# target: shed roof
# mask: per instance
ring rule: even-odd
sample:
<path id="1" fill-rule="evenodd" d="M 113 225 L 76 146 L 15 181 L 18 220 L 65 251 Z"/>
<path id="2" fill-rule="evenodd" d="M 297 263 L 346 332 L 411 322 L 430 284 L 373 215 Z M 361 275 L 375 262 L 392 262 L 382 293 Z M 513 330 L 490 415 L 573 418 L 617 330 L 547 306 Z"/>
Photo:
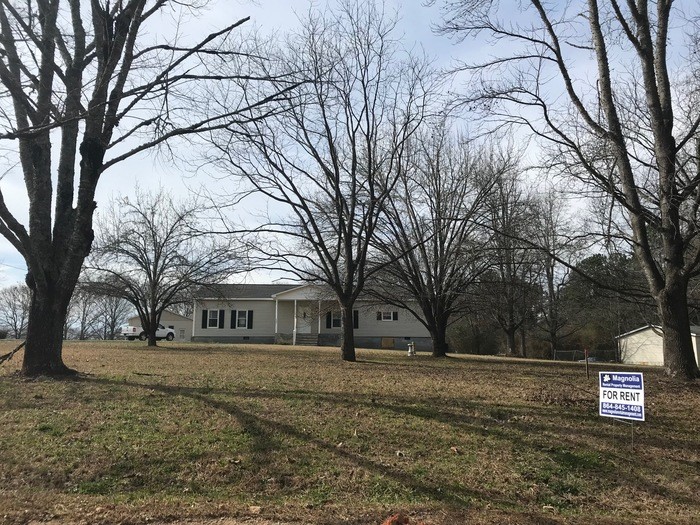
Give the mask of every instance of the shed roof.
<path id="1" fill-rule="evenodd" d="M 640 327 L 627 332 L 616 336 L 616 339 L 620 339 L 649 329 L 654 329 L 660 332 L 664 331 L 660 325 L 654 325 L 650 324 L 645 326 Z M 691 325 L 690 330 L 691 334 L 696 336 L 700 335 L 700 326 L 696 325 Z"/>
<path id="2" fill-rule="evenodd" d="M 272 299 L 272 295 L 298 287 L 298 284 L 220 284 L 200 288 L 200 289 L 194 293 L 195 298 L 205 299 L 203 298 L 218 299 L 222 298 L 231 299 Z"/>

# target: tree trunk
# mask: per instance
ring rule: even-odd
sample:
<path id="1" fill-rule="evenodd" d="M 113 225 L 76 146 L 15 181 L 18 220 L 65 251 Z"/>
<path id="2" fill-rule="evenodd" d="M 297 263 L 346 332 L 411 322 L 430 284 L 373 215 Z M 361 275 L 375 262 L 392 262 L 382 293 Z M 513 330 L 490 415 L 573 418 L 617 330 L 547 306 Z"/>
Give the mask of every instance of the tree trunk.
<path id="1" fill-rule="evenodd" d="M 516 355 L 516 329 L 512 327 L 508 327 L 508 328 L 504 330 L 506 334 L 507 351 L 508 355 Z"/>
<path id="2" fill-rule="evenodd" d="M 521 344 L 520 356 L 524 358 L 527 357 L 527 346 L 526 329 L 523 327 L 520 332 L 521 334 L 520 342 Z"/>
<path id="3" fill-rule="evenodd" d="M 430 330 L 432 341 L 432 357 L 446 357 L 448 346 L 446 337 L 447 327 L 447 323 L 445 322 L 436 321 L 434 327 Z"/>
<path id="4" fill-rule="evenodd" d="M 670 377 L 687 380 L 692 380 L 700 376 L 695 358 L 690 331 L 690 323 L 688 314 L 687 295 L 687 287 L 681 284 L 672 287 L 667 283 L 666 287 L 657 297 L 658 307 L 663 333 L 663 354 L 665 371 Z"/>
<path id="5" fill-rule="evenodd" d="M 147 336 L 147 347 L 156 347 L 157 345 L 156 333 L 157 329 L 157 325 L 151 321 L 149 328 L 146 330 Z"/>
<path id="6" fill-rule="evenodd" d="M 356 362 L 356 356 L 354 338 L 353 305 L 354 304 L 344 305 L 341 304 L 342 325 L 341 354 L 342 360 L 350 362 Z"/>
<path id="7" fill-rule="evenodd" d="M 77 373 L 65 365 L 62 359 L 62 348 L 64 328 L 69 299 L 63 299 L 64 294 L 56 293 L 40 293 L 34 289 L 29 312 L 27 336 L 22 370 L 22 374 L 26 376 L 49 375 L 69 375 Z"/>
<path id="8" fill-rule="evenodd" d="M 158 328 L 158 324 L 157 315 L 154 308 L 150 308 L 150 315 L 148 321 L 148 325 L 143 327 L 147 334 L 147 347 L 156 347 L 157 345 L 156 333 Z"/>

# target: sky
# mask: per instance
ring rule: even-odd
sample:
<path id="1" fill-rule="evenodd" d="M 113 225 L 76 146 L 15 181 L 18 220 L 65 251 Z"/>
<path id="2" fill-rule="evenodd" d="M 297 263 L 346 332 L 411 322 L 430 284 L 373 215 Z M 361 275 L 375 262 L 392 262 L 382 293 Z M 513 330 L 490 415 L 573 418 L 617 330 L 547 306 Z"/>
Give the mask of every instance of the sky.
<path id="1" fill-rule="evenodd" d="M 188 21 L 182 32 L 193 38 L 208 34 L 214 30 L 239 19 L 249 16 L 248 28 L 258 30 L 265 34 L 278 35 L 295 27 L 298 22 L 298 14 L 304 15 L 310 3 L 305 0 L 214 0 L 207 11 Z M 170 165 L 151 155 L 143 153 L 104 172 L 98 185 L 96 200 L 99 208 L 106 209 L 110 200 L 119 195 L 129 195 L 137 185 L 143 189 L 154 189 L 160 186 L 182 192 L 201 185 L 211 184 L 211 180 L 204 179 L 177 165 Z M 386 0 L 388 10 L 399 9 L 399 30 L 403 37 L 407 48 L 422 47 L 435 66 L 448 66 L 460 51 L 447 38 L 433 33 L 432 26 L 438 22 L 438 8 L 424 6 L 420 0 L 404 2 L 397 0 Z M 15 169 L 0 179 L 0 186 L 11 211 L 25 223 L 28 203 L 21 173 Z M 5 239 L 0 236 L 0 287 L 8 286 L 24 280 L 26 269 L 23 259 Z M 167 18 L 163 18 L 163 34 L 168 34 Z M 328 0 L 316 0 L 312 3 L 320 7 L 326 4 Z"/>
<path id="2" fill-rule="evenodd" d="M 439 0 L 434 6 L 426 6 L 424 0 L 384 0 L 388 11 L 397 10 L 399 19 L 397 33 L 403 35 L 404 47 L 408 49 L 422 48 L 435 68 L 449 68 L 459 61 L 474 62 L 497 56 L 499 49 L 487 40 L 456 42 L 433 31 L 440 22 Z M 245 17 L 251 17 L 242 30 L 255 30 L 265 35 L 280 36 L 298 25 L 298 15 L 303 16 L 309 8 L 310 0 L 209 0 L 209 10 L 198 13 L 178 28 L 182 36 L 193 41 Z M 183 196 L 192 188 L 215 185 L 222 186 L 221 182 L 201 173 L 194 173 L 185 166 L 176 163 L 168 164 L 163 158 L 147 154 L 141 154 L 111 168 L 102 175 L 96 194 L 98 210 L 107 208 L 109 201 L 120 195 L 131 195 L 137 185 L 143 190 L 154 190 L 161 186 Z M 0 186 L 10 209 L 23 222 L 27 213 L 28 205 L 23 179 L 17 168 L 5 174 L 6 166 L 0 166 Z M 0 236 L 0 288 L 23 280 L 26 272 L 23 260 L 6 240 Z M 595 69 L 591 64 L 589 52 L 571 45 L 576 55 L 571 64 L 577 85 L 588 89 L 588 94 L 595 93 Z M 160 21 L 149 28 L 150 36 L 160 44 L 159 37 L 167 41 L 166 35 L 172 32 L 172 19 L 164 15 Z M 531 21 L 518 10 L 519 1 L 511 0 L 500 4 L 505 16 L 527 26 Z M 552 89 L 554 98 L 561 94 L 561 82 L 554 81 L 543 87 L 543 91 Z M 322 8 L 337 0 L 311 0 L 312 5 Z M 529 145 L 526 155 L 531 158 L 537 157 L 537 148 Z M 573 10 L 580 9 L 580 3 L 567 4 Z M 618 58 L 619 68 L 625 69 L 625 61 Z M 462 92 L 463 88 L 457 81 L 453 87 Z M 509 43 L 505 43 L 503 49 L 510 52 Z M 257 282 L 265 282 L 269 280 L 262 276 Z M 516 143 L 521 137 L 517 135 L 512 140 Z M 683 27 L 675 27 L 674 31 L 682 31 Z M 558 7 L 564 4 L 551 4 Z"/>

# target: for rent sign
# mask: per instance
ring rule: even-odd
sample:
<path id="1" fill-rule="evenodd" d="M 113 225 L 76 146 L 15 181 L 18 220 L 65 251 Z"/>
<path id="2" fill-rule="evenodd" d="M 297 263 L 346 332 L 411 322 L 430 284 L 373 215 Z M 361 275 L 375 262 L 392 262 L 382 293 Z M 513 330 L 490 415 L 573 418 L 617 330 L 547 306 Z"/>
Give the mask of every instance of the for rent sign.
<path id="1" fill-rule="evenodd" d="M 599 372 L 600 391 L 599 402 L 599 415 L 607 417 L 637 421 L 645 421 L 643 374 L 630 372 Z"/>

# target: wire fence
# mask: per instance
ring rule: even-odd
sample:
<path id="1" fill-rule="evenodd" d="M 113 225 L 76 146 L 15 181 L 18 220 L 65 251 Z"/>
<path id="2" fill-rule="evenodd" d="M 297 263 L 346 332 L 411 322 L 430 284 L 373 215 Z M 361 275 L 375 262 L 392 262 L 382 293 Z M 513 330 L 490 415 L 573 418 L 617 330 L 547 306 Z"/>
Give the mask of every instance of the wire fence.
<path id="1" fill-rule="evenodd" d="M 594 361 L 615 362 L 619 360 L 616 348 L 610 349 L 600 349 L 592 350 L 588 352 L 589 361 Z M 582 361 L 586 358 L 584 349 L 572 349 L 570 350 L 558 350 L 554 359 L 560 361 Z"/>

